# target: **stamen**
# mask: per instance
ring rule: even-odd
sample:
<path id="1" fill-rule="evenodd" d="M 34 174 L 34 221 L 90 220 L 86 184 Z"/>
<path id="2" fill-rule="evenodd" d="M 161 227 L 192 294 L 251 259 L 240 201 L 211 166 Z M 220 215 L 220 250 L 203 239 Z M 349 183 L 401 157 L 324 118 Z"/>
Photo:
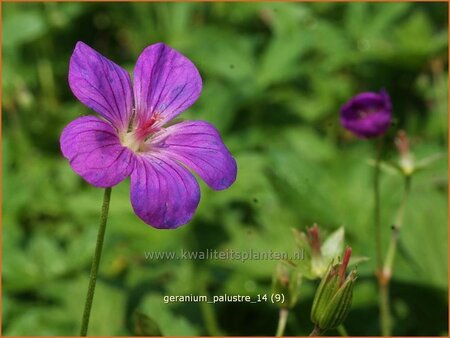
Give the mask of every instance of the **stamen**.
<path id="1" fill-rule="evenodd" d="M 157 122 L 159 122 L 161 119 L 158 113 L 154 113 L 151 118 L 145 121 L 140 120 L 137 127 L 135 131 L 136 137 L 141 140 L 144 141 L 150 136 L 156 132 L 160 130 L 160 127 L 156 126 Z"/>
<path id="2" fill-rule="evenodd" d="M 140 152 L 144 151 L 148 148 L 146 142 L 152 135 L 161 130 L 161 128 L 157 124 L 161 119 L 158 113 L 154 113 L 150 119 L 146 120 L 141 119 L 135 115 L 135 111 L 133 108 L 133 113 L 131 121 L 128 130 L 128 132 L 121 137 L 121 143 L 130 149 L 135 152 Z"/>

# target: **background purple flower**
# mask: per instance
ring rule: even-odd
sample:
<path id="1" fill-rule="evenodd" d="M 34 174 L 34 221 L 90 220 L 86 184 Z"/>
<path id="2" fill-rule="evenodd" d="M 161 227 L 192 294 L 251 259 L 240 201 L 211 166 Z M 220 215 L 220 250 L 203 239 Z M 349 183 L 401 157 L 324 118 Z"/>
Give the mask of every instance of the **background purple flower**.
<path id="1" fill-rule="evenodd" d="M 392 108 L 391 102 L 388 94 L 385 90 L 381 90 L 380 93 L 368 92 L 361 93 L 355 96 L 342 106 L 340 116 L 343 127 L 355 134 L 357 136 L 363 138 L 373 138 L 381 135 L 387 131 L 391 122 Z"/>
<path id="2" fill-rule="evenodd" d="M 198 183 L 187 167 L 195 171 L 212 189 L 219 190 L 227 188 L 236 180 L 237 167 L 234 159 L 222 141 L 218 131 L 209 123 L 201 121 L 186 121 L 167 127 L 165 125 L 194 103 L 199 96 L 202 88 L 202 81 L 198 71 L 191 61 L 167 45 L 160 43 L 147 47 L 139 57 L 134 70 L 134 89 L 129 75 L 126 71 L 82 42 L 78 42 L 70 61 L 69 72 L 69 84 L 75 96 L 84 104 L 98 113 L 102 117 L 84 116 L 73 121 L 63 130 L 60 141 L 62 153 L 70 162 L 72 169 L 92 185 L 99 187 L 112 187 L 131 175 L 131 203 L 136 214 L 145 222 L 157 228 L 175 228 L 190 221 L 199 203 L 200 193 Z"/>

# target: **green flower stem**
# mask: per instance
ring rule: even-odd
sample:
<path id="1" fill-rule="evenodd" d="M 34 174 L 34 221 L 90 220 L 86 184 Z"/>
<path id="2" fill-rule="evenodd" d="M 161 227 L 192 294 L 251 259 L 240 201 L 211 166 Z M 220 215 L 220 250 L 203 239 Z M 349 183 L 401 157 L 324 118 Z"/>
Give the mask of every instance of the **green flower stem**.
<path id="1" fill-rule="evenodd" d="M 95 289 L 97 277 L 104 239 L 105 231 L 108 215 L 110 200 L 111 192 L 111 188 L 106 188 L 104 193 L 103 202 L 96 246 L 94 254 L 91 268 L 90 277 L 88 288 L 82 320 L 82 324 L 81 329 L 80 336 L 87 336 L 89 322 L 91 310 Z"/>
<path id="2" fill-rule="evenodd" d="M 381 322 L 382 336 L 391 336 L 391 319 L 389 301 L 389 285 L 391 277 L 393 273 L 393 266 L 398 245 L 399 232 L 403 224 L 404 216 L 404 212 L 410 191 L 411 185 L 411 176 L 405 176 L 404 181 L 404 193 L 398 210 L 396 215 L 395 222 L 393 225 L 391 238 L 380 278 L 379 276 L 380 292 L 380 300 Z"/>
<path id="3" fill-rule="evenodd" d="M 380 321 L 382 336 L 386 337 L 390 336 L 391 328 L 391 316 L 389 304 L 389 289 L 387 283 L 380 278 L 379 279 L 379 297 L 380 317 Z"/>
<path id="4" fill-rule="evenodd" d="M 394 260 L 396 252 L 399 235 L 400 230 L 403 225 L 404 213 L 411 187 L 411 176 L 405 176 L 404 181 L 404 191 L 403 195 L 393 226 L 391 239 L 390 243 L 385 260 L 383 268 L 383 275 L 389 280 L 392 274 Z"/>
<path id="5" fill-rule="evenodd" d="M 344 325 L 342 324 L 337 327 L 337 329 L 338 333 L 342 336 L 345 337 L 349 336 L 347 331 Z"/>
<path id="6" fill-rule="evenodd" d="M 287 320 L 289 314 L 289 310 L 287 309 L 282 308 L 281 310 L 280 308 L 279 317 L 278 326 L 276 334 L 277 337 L 282 337 L 284 334 L 285 329 Z"/>
<path id="7" fill-rule="evenodd" d="M 219 336 L 223 335 L 219 327 L 213 305 L 207 302 L 201 302 L 200 305 L 203 318 L 208 335 L 213 336 Z"/>
<path id="8" fill-rule="evenodd" d="M 383 260 L 381 238 L 381 215 L 380 192 L 380 164 L 382 153 L 382 148 L 383 142 L 380 138 L 376 143 L 376 153 L 373 182 L 374 202 L 374 216 L 375 238 L 376 273 L 379 289 L 379 298 L 380 320 L 381 331 L 383 336 L 389 336 L 391 324 L 390 326 L 391 318 L 388 303 L 388 292 L 383 276 Z"/>
<path id="9" fill-rule="evenodd" d="M 383 262 L 382 252 L 381 237 L 381 221 L 380 198 L 380 163 L 382 154 L 382 150 L 383 142 L 380 138 L 376 143 L 376 153 L 373 182 L 374 214 L 375 240 L 375 249 L 376 257 L 377 271 L 381 271 Z"/>
<path id="10" fill-rule="evenodd" d="M 207 333 L 210 336 L 222 336 L 224 335 L 220 329 L 217 318 L 215 310 L 213 304 L 206 302 L 201 302 L 200 305 L 202 315 Z M 207 295 L 208 291 L 207 286 L 208 282 L 207 271 L 200 270 L 197 274 L 197 284 L 199 287 L 199 293 L 202 295 Z"/>

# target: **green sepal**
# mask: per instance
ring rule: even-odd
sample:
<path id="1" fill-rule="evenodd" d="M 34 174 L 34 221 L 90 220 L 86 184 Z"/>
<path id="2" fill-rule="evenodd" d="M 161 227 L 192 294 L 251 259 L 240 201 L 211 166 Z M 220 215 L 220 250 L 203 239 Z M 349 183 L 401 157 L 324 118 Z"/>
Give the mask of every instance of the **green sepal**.
<path id="1" fill-rule="evenodd" d="M 328 303 L 333 295 L 335 290 L 338 286 L 338 277 L 336 271 L 336 266 L 331 262 L 328 269 L 326 274 L 322 279 L 316 292 L 312 307 L 311 314 L 311 318 L 312 322 L 317 324 L 319 320 L 321 313 Z"/>
<path id="2" fill-rule="evenodd" d="M 351 305 L 353 291 L 354 279 L 349 277 L 339 289 L 326 307 L 321 313 L 321 316 L 319 320 L 318 325 L 322 330 L 326 330 L 335 328 L 341 324 L 345 319 L 350 309 Z"/>
<path id="3" fill-rule="evenodd" d="M 342 323 L 347 315 L 351 305 L 354 281 L 356 280 L 356 270 L 352 271 L 343 283 L 338 274 L 340 264 L 334 265 L 332 261 L 316 292 L 311 311 L 311 321 L 315 324 L 323 331 L 337 327 Z"/>

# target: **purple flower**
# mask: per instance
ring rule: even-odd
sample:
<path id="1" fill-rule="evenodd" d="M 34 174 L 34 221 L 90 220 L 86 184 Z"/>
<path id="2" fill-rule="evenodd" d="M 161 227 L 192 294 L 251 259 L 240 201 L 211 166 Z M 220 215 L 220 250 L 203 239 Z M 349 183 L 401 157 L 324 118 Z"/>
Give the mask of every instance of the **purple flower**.
<path id="1" fill-rule="evenodd" d="M 83 104 L 97 112 L 101 116 L 82 116 L 73 121 L 63 130 L 60 141 L 62 153 L 68 159 L 73 170 L 91 184 L 97 187 L 112 187 L 131 175 L 131 203 L 136 214 L 145 222 L 157 228 L 176 228 L 190 221 L 198 205 L 200 198 L 199 184 L 188 168 L 193 170 L 214 190 L 226 189 L 235 181 L 237 170 L 236 162 L 224 144 L 217 130 L 205 121 L 186 121 L 171 125 L 166 124 L 191 106 L 199 97 L 202 87 L 202 81 L 198 71 L 191 61 L 175 50 L 162 43 L 151 45 L 145 49 L 139 57 L 134 69 L 134 87 L 127 71 L 106 58 L 82 42 L 78 42 L 70 60 L 69 73 L 69 84 L 73 93 Z"/>
<path id="2" fill-rule="evenodd" d="M 380 93 L 368 92 L 361 93 L 355 96 L 342 106 L 340 115 L 342 126 L 361 138 L 373 138 L 381 135 L 386 132 L 391 122 L 392 107 L 390 99 L 388 94 L 385 90 L 381 90 Z"/>

